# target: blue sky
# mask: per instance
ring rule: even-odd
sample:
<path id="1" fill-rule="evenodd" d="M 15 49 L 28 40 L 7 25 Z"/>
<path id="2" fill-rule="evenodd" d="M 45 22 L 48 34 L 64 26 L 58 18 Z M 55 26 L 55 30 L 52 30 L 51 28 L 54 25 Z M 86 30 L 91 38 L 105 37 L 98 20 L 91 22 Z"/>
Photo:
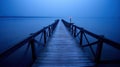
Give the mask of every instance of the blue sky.
<path id="1" fill-rule="evenodd" d="M 53 16 L 64 17 L 68 16 L 83 17 L 119 17 L 120 15 L 120 0 L 0 0 L 0 16 Z"/>

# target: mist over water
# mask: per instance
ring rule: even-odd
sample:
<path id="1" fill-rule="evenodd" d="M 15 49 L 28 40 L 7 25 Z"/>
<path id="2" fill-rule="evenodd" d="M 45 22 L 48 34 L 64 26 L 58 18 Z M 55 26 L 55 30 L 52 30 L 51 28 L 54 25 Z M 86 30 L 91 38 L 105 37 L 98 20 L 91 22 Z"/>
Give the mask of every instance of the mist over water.
<path id="1" fill-rule="evenodd" d="M 0 27 L 0 38 L 1 36 L 0 41 L 0 45 L 1 43 L 0 47 L 3 47 L 1 48 L 0 48 L 0 52 L 2 50 L 6 50 L 6 48 L 8 48 L 21 41 L 27 37 L 30 36 L 31 33 L 34 33 L 40 30 L 46 26 L 53 23 L 56 18 L 0 18 L 0 24 L 1 22 Z"/>
<path id="2" fill-rule="evenodd" d="M 119 34 L 120 34 L 119 30 L 120 26 L 120 19 L 118 18 L 73 18 L 73 20 L 72 20 L 74 24 L 84 28 L 85 29 L 86 29 L 94 33 L 99 35 L 103 35 L 107 38 L 111 39 L 112 40 L 120 43 L 120 38 Z"/>
<path id="3" fill-rule="evenodd" d="M 54 22 L 54 20 L 59 19 L 64 19 L 68 21 L 69 21 L 69 17 L 72 17 L 72 22 L 76 25 L 84 28 L 96 34 L 100 35 L 104 35 L 105 37 L 110 39 L 116 42 L 120 43 L 120 30 L 119 32 L 120 26 L 120 0 L 0 0 L 0 48 L 0 53 L 5 50 L 9 48 L 15 44 L 19 42 L 25 38 L 29 36 L 30 33 L 33 33 Z M 104 58 L 112 58 L 114 55 L 114 58 L 120 59 L 119 57 L 120 55 L 120 51 L 113 48 L 114 47 L 109 46 L 105 46 L 104 49 L 107 52 L 103 52 Z M 44 18 L 18 18 L 12 17 L 15 16 L 19 16 L 26 17 L 24 16 L 31 17 L 44 17 Z M 6 18 L 3 18 L 3 16 L 6 17 Z M 50 18 L 45 18 L 46 17 L 48 17 Z M 8 16 L 10 18 L 7 18 Z M 109 56 L 111 57 L 106 57 Z M 110 54 L 111 53 L 113 54 Z"/>
<path id="4" fill-rule="evenodd" d="M 68 16 L 77 17 L 105 17 L 103 18 L 110 17 L 120 17 L 120 7 L 119 9 L 120 5 L 120 0 L 0 0 L 0 16 L 47 16 L 64 17 L 70 17 Z"/>

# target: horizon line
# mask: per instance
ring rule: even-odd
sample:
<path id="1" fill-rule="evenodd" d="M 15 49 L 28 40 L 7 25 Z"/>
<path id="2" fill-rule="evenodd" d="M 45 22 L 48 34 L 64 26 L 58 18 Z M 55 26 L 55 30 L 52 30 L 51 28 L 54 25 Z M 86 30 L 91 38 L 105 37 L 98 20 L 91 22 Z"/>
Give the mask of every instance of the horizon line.
<path id="1" fill-rule="evenodd" d="M 0 18 L 67 18 L 68 17 L 69 19 L 69 16 L 0 16 Z M 78 17 L 72 16 L 75 18 L 119 18 L 120 19 L 119 15 L 118 17 L 91 17 L 93 16 L 89 17 L 88 16 L 84 17 L 80 17 L 76 16 Z"/>

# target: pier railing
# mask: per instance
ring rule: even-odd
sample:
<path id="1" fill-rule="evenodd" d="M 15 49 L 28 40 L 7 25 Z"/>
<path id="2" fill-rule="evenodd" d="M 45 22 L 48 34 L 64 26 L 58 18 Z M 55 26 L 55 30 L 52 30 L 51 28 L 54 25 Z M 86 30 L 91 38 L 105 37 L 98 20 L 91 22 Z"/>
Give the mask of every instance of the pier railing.
<path id="1" fill-rule="evenodd" d="M 80 46 L 84 48 L 85 47 L 89 47 L 94 58 L 95 63 L 98 64 L 120 64 L 120 60 L 101 60 L 103 45 L 104 43 L 109 45 L 119 50 L 120 50 L 120 44 L 113 41 L 104 37 L 103 35 L 98 35 L 91 32 L 83 28 L 77 26 L 72 23 L 68 23 L 68 22 L 62 19 L 62 21 L 69 31 L 70 31 L 74 38 L 78 37 L 79 42 Z M 91 43 L 90 42 L 87 37 L 87 35 L 88 35 L 96 39 L 97 40 Z M 97 45 L 96 50 L 95 52 L 94 49 L 91 47 L 94 45 Z M 83 36 L 85 40 L 86 40 L 87 44 L 83 44 Z"/>
<path id="2" fill-rule="evenodd" d="M 5 64 L 9 63 L 11 66 L 11 64 L 8 62 L 6 62 L 10 60 L 5 61 L 5 60 L 10 58 L 8 57 L 14 54 L 15 52 L 17 54 L 19 55 L 16 55 L 14 56 L 19 56 L 20 50 L 18 49 L 24 50 L 21 48 L 25 48 L 25 51 L 27 49 L 28 50 L 30 54 L 28 56 L 32 55 L 31 56 L 32 62 L 36 59 L 37 55 L 36 51 L 37 52 L 38 52 L 36 48 L 39 46 L 43 47 L 41 46 L 45 47 L 47 42 L 49 38 L 53 33 L 53 32 L 55 29 L 59 21 L 60 20 L 54 20 L 56 21 L 52 24 L 45 27 L 39 31 L 35 33 L 30 34 L 30 36 L 25 39 L 12 47 L 0 54 L 0 66 L 2 66 L 4 62 L 4 64 Z M 25 59 L 20 62 L 24 62 L 22 63 L 25 64 L 26 57 Z M 10 62 L 13 62 L 11 61 L 15 60 L 15 58 L 13 55 L 13 58 Z M 22 64 L 18 63 L 18 64 L 23 66 L 24 67 Z M 17 58 L 15 62 L 19 61 L 17 60 Z M 17 51 L 19 51 L 19 52 L 19 53 L 18 53 Z M 25 52 L 21 52 L 22 53 L 23 53 Z M 15 64 L 14 61 L 13 63 Z M 30 47 L 32 48 L 29 48 Z"/>

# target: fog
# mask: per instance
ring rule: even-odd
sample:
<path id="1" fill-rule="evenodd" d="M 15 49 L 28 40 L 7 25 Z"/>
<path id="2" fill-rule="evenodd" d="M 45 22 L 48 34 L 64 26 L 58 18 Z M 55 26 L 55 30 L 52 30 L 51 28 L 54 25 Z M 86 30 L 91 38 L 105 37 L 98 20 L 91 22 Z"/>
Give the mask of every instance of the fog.
<path id="1" fill-rule="evenodd" d="M 0 0 L 0 15 L 3 16 L 47 16 L 62 17 L 66 17 L 70 16 L 75 17 L 119 17 L 120 15 L 120 0 Z"/>
<path id="2" fill-rule="evenodd" d="M 60 19 L 62 18 L 68 21 L 69 21 L 69 17 L 72 17 L 72 22 L 76 25 L 88 30 L 98 35 L 105 35 L 105 37 L 110 39 L 116 42 L 118 42 L 120 43 L 120 8 L 120 0 L 0 0 L 0 40 L 0 53 L 13 46 L 14 46 L 14 44 L 18 43 L 25 38 L 31 33 L 33 33 L 52 23 L 53 23 L 56 18 Z M 120 51 L 110 46 L 105 44 L 103 49 L 104 53 L 103 51 L 104 58 L 119 59 L 120 53 Z M 25 16 L 29 17 L 30 16 L 35 18 L 23 18 L 24 15 Z M 22 18 L 18 17 L 16 19 L 16 16 L 21 16 Z M 38 17 L 42 17 L 43 18 L 38 18 Z M 52 18 L 48 18 L 49 17 L 53 17 Z M 36 18 L 34 17 L 39 16 Z M 3 17 L 4 15 L 4 19 Z M 9 15 L 9 19 L 8 17 Z M 48 17 L 46 18 L 44 17 Z M 109 56 L 111 57 L 108 57 Z"/>

